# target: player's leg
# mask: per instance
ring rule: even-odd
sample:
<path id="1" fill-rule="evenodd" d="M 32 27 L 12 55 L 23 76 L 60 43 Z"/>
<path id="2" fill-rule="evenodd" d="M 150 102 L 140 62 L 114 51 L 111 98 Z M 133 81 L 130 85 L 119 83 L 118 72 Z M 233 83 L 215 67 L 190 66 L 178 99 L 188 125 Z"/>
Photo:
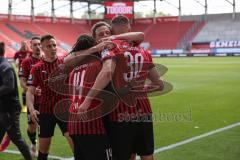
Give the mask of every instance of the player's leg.
<path id="1" fill-rule="evenodd" d="M 49 152 L 51 143 L 51 139 L 53 138 L 49 137 L 51 138 L 43 138 L 39 137 L 39 147 L 38 156 L 38 160 L 47 160 L 47 159 Z"/>
<path id="2" fill-rule="evenodd" d="M 153 123 L 151 122 L 138 122 L 137 124 L 136 122 L 137 130 L 137 138 L 135 142 L 135 149 L 137 154 L 140 155 L 141 159 L 142 160 L 152 160 L 154 159 L 153 155 L 154 151 L 154 142 L 153 127 Z"/>
<path id="3" fill-rule="evenodd" d="M 71 134 L 71 138 L 73 142 L 74 148 L 74 152 L 73 150 L 74 154 L 74 159 L 77 160 L 82 160 L 80 159 L 84 160 L 82 150 L 80 150 L 81 146 L 81 144 L 77 141 L 79 141 L 77 137 L 78 136 L 72 135 Z"/>
<path id="4" fill-rule="evenodd" d="M 45 114 L 40 114 L 39 117 L 39 143 L 38 160 L 47 160 L 48 155 L 49 153 L 51 142 L 52 136 L 54 135 L 54 131 L 56 124 L 55 120 L 53 115 Z"/>
<path id="5" fill-rule="evenodd" d="M 20 128 L 19 118 L 20 112 L 15 112 L 10 114 L 12 123 L 10 128 L 7 131 L 8 135 L 13 143 L 17 146 L 19 150 L 22 154 L 24 156 L 25 160 L 32 160 L 31 154 L 30 153 L 29 148 L 25 142 L 21 135 Z"/>
<path id="6" fill-rule="evenodd" d="M 7 122 L 9 122 L 10 118 L 10 116 L 4 113 L 0 113 L 0 138 L 1 146 L 1 150 L 3 150 L 3 146 L 2 145 L 4 140 L 6 136 L 3 135 L 6 135 L 7 128 L 11 125 L 6 123 Z"/>
<path id="7" fill-rule="evenodd" d="M 112 160 L 112 149 L 111 149 L 108 137 L 106 134 L 103 134 L 99 135 L 76 135 L 72 136 L 72 137 L 74 144 L 74 156 L 75 160 Z"/>
<path id="8" fill-rule="evenodd" d="M 133 153 L 135 131 L 135 127 L 132 123 L 124 122 L 119 122 L 121 123 L 115 122 L 109 122 L 108 126 L 107 133 L 109 137 L 111 146 L 112 146 L 113 155 L 113 159 L 116 160 L 128 160 L 131 158 L 131 154 Z"/>
<path id="9" fill-rule="evenodd" d="M 30 150 L 32 155 L 35 157 L 37 156 L 37 146 L 36 142 L 37 144 L 36 136 L 37 124 L 33 123 L 33 120 L 32 122 L 31 117 L 28 109 L 27 108 L 28 123 L 27 134 L 31 142 L 31 146 Z"/>
<path id="10" fill-rule="evenodd" d="M 0 152 L 4 151 L 6 148 L 7 150 L 7 148 L 9 145 L 11 141 L 11 140 L 7 133 L 6 132 L 5 136 L 3 136 L 6 131 L 4 128 L 1 128 L 0 133 Z"/>
<path id="11" fill-rule="evenodd" d="M 8 127 L 10 127 L 10 124 L 5 123 L 10 121 L 10 116 L 4 113 L 0 113 L 0 152 L 4 151 L 8 146 L 10 142 L 10 138 L 9 137 L 6 133 Z"/>
<path id="12" fill-rule="evenodd" d="M 63 122 L 55 118 L 60 129 L 63 135 L 67 140 L 73 152 L 74 152 L 74 145 L 71 137 L 69 136 L 68 127 L 67 125 L 69 125 L 65 122 Z"/>

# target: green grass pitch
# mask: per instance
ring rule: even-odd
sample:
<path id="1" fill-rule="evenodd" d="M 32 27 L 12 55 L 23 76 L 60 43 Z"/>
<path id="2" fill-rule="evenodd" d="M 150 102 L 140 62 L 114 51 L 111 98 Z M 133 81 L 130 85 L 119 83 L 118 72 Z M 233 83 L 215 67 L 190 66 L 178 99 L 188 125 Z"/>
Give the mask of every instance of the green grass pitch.
<path id="1" fill-rule="evenodd" d="M 157 97 L 150 98 L 153 110 L 156 117 L 154 124 L 155 140 L 155 149 L 182 141 L 187 139 L 240 121 L 240 57 L 194 57 L 192 58 L 154 58 L 155 63 L 159 63 L 164 65 L 168 68 L 168 72 L 164 75 L 164 79 L 172 84 L 174 88 L 170 93 Z M 170 150 L 159 153 L 155 155 L 155 160 L 238 160 L 240 156 L 240 127 L 236 127 L 217 134 L 186 144 Z M 51 148 L 50 154 L 65 157 L 71 157 L 72 155 L 67 143 L 57 127 Z M 4 153 L 0 153 L 0 160 L 19 160 L 24 159 L 19 155 L 15 155 Z M 29 143 L 26 133 L 26 113 L 22 113 L 21 118 L 21 130 L 27 142 Z M 16 146 L 12 145 L 7 149 L 16 150 Z"/>

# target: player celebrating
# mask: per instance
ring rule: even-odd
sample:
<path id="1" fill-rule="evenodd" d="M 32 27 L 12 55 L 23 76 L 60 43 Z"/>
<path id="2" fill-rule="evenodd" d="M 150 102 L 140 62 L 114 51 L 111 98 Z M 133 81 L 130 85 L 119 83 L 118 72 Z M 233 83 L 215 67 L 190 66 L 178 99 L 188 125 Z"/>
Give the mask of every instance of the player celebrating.
<path id="1" fill-rule="evenodd" d="M 94 24 L 94 26 L 92 28 L 92 35 L 96 42 L 98 42 L 98 45 L 82 51 L 76 52 L 73 53 L 75 54 L 70 54 L 64 59 L 64 63 L 69 67 L 76 66 L 80 64 L 83 58 L 83 55 L 88 55 L 97 52 L 103 51 L 109 43 L 109 38 L 112 34 L 111 27 L 108 23 L 101 21 Z M 128 32 L 130 33 L 125 33 L 117 35 L 113 35 L 111 38 L 117 39 L 121 39 L 130 41 L 135 43 L 139 43 L 143 41 L 144 39 L 144 33 L 140 32 Z"/>
<path id="2" fill-rule="evenodd" d="M 97 77 L 94 85 L 88 94 L 86 98 L 79 108 L 82 110 L 86 110 L 91 102 L 91 99 L 99 93 L 96 91 L 103 89 L 109 82 L 112 79 L 113 84 L 117 92 L 120 87 L 129 85 L 131 81 L 144 81 L 143 76 L 146 80 L 147 75 L 154 85 L 159 86 L 158 89 L 162 89 L 162 82 L 159 78 L 159 76 L 155 69 L 151 59 L 150 55 L 138 46 L 135 46 L 125 41 L 117 41 L 113 41 L 120 46 L 116 49 L 111 51 L 105 50 L 102 54 L 103 62 L 104 60 L 102 69 Z M 154 147 L 152 122 L 148 123 L 142 122 L 137 123 L 129 122 L 123 122 L 121 115 L 126 113 L 129 115 L 135 115 L 134 119 L 138 118 L 139 115 L 147 115 L 151 116 L 151 110 L 149 102 L 145 95 L 144 100 L 136 100 L 136 104 L 130 104 L 134 106 L 129 107 L 125 102 L 120 102 L 116 110 L 113 111 L 109 116 L 108 133 L 112 147 L 113 151 L 113 158 L 121 160 L 127 160 L 131 158 L 131 153 L 135 152 L 140 155 L 142 159 L 147 160 L 153 159 L 153 153 Z M 122 16 L 118 16 L 113 19 L 112 22 L 113 33 L 115 34 L 126 33 L 130 31 L 130 26 L 129 21 L 126 17 Z M 138 114 L 139 110 L 144 113 Z M 120 99 L 124 98 L 120 96 Z M 128 95 L 132 97 L 129 93 Z M 127 98 L 129 96 L 124 96 Z"/>
<path id="3" fill-rule="evenodd" d="M 57 56 L 57 47 L 55 38 L 51 35 L 45 35 L 41 37 L 41 47 L 45 57 L 32 68 L 30 74 L 28 81 L 29 86 L 27 92 L 27 106 L 29 110 L 31 117 L 34 123 L 38 123 L 40 128 L 39 131 L 39 145 L 38 160 L 46 160 L 48 156 L 49 151 L 52 137 L 54 134 L 54 130 L 57 123 L 60 128 L 62 133 L 67 139 L 72 149 L 73 149 L 71 138 L 69 136 L 67 128 L 67 124 L 57 119 L 54 115 L 53 111 L 56 104 L 61 100 L 66 98 L 65 96 L 57 94 L 49 88 L 47 81 L 50 75 L 58 66 L 58 65 L 63 63 L 63 60 Z M 41 88 L 41 97 L 39 105 L 39 112 L 34 107 L 35 100 L 34 95 L 38 86 Z"/>
<path id="4" fill-rule="evenodd" d="M 27 81 L 29 77 L 31 68 L 38 62 L 39 62 L 41 57 L 40 46 L 40 37 L 33 37 L 30 42 L 30 46 L 33 52 L 31 56 L 23 60 L 20 67 L 19 72 L 20 82 L 22 89 L 23 87 L 24 92 L 26 92 L 28 87 L 27 86 Z M 37 126 L 31 119 L 30 114 L 28 109 L 27 108 L 28 124 L 27 133 L 29 138 L 31 142 L 31 154 L 36 157 L 37 156 L 36 139 L 36 132 Z M 36 95 L 34 98 L 34 107 L 37 111 L 38 109 L 40 97 Z"/>
<path id="5" fill-rule="evenodd" d="M 108 160 L 112 159 L 112 153 L 109 142 L 104 125 L 102 117 L 97 117 L 83 123 L 79 118 L 81 117 L 77 114 L 78 112 L 78 107 L 84 99 L 89 90 L 94 83 L 95 78 L 101 69 L 101 61 L 99 58 L 99 53 L 97 52 L 94 54 L 92 54 L 93 59 L 90 61 L 78 66 L 74 69 L 70 75 L 69 80 L 71 89 L 73 94 L 71 98 L 72 103 L 70 108 L 69 129 L 69 133 L 71 136 L 74 143 L 74 156 L 75 160 L 97 160 L 95 159 L 104 160 Z M 87 35 L 81 35 L 74 46 L 72 52 L 81 50 L 85 50 L 91 47 L 95 46 L 96 42 L 91 36 Z M 89 110 L 94 110 L 100 105 L 99 101 L 95 100 L 91 105 L 91 109 L 90 107 Z"/>

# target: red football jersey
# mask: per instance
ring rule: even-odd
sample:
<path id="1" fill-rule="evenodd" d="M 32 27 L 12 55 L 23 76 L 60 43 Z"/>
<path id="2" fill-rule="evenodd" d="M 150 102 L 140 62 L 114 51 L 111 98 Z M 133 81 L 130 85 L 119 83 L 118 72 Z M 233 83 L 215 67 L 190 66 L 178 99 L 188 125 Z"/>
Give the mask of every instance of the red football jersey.
<path id="1" fill-rule="evenodd" d="M 36 58 L 32 56 L 29 57 L 23 60 L 20 66 L 19 71 L 18 73 L 19 77 L 23 77 L 27 79 L 25 80 L 28 80 L 30 73 L 31 70 L 34 65 L 38 63 L 41 59 Z M 35 105 L 39 104 L 40 100 L 40 96 L 35 96 L 34 99 L 34 105 Z"/>
<path id="2" fill-rule="evenodd" d="M 102 134 L 106 133 L 103 122 L 102 117 L 103 116 L 97 117 L 89 121 L 84 122 L 79 120 L 79 116 L 77 113 L 79 108 L 78 108 L 84 100 L 89 91 L 93 85 L 99 72 L 101 71 L 102 65 L 100 60 L 94 60 L 90 62 L 77 67 L 71 72 L 69 79 L 69 86 L 72 93 L 72 96 L 70 96 L 71 101 L 69 121 L 68 123 L 69 133 L 71 135 L 77 135 L 82 134 L 80 135 L 93 134 Z M 101 101 L 94 98 L 88 110 L 92 110 L 97 107 L 101 106 Z"/>
<path id="3" fill-rule="evenodd" d="M 58 65 L 63 63 L 63 59 L 58 58 L 52 62 L 47 62 L 44 60 L 39 61 L 37 64 L 32 67 L 28 80 L 28 85 L 36 87 L 40 86 L 41 90 L 40 106 L 39 109 L 40 113 L 53 114 L 55 105 L 60 101 L 67 98 L 66 97 L 66 96 L 59 94 L 50 89 L 48 82 L 49 77 L 55 70 L 58 66 Z"/>
<path id="4" fill-rule="evenodd" d="M 126 41 L 119 40 L 115 40 L 114 43 L 116 43 L 117 47 L 111 50 L 106 50 L 102 52 L 102 61 L 112 58 L 116 60 L 116 66 L 114 74 L 112 78 L 112 83 L 115 90 L 118 94 L 121 100 L 121 101 L 118 105 L 117 109 L 113 111 L 110 115 L 110 121 L 118 121 L 120 115 L 127 114 L 132 114 L 138 115 L 136 114 L 140 111 L 138 110 L 149 111 L 150 103 L 146 103 L 146 99 L 147 97 L 146 93 L 130 92 L 126 94 L 121 94 L 120 92 L 121 88 L 125 88 L 132 83 L 138 83 L 138 89 L 144 86 L 145 81 L 147 78 L 149 71 L 155 65 L 152 63 L 152 59 L 148 52 L 147 52 L 138 46 L 132 44 Z M 141 105 L 136 104 L 142 104 Z"/>
<path id="5" fill-rule="evenodd" d="M 23 60 L 24 59 L 32 55 L 32 52 L 31 51 L 21 52 L 23 51 L 20 51 L 16 52 L 14 56 L 14 60 L 17 60 L 18 58 L 19 62 L 19 66 L 20 66 Z"/>

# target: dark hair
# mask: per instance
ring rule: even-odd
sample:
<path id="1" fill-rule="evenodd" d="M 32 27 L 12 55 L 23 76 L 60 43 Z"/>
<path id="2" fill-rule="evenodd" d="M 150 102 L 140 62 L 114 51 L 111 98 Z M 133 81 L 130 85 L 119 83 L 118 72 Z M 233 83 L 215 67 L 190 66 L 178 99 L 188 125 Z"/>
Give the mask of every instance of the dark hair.
<path id="1" fill-rule="evenodd" d="M 96 38 L 96 30 L 100 27 L 104 26 L 108 27 L 111 32 L 111 26 L 107 23 L 103 21 L 99 21 L 101 22 L 98 22 L 95 24 L 93 26 L 91 30 L 92 30 L 92 34 L 93 38 Z"/>
<path id="2" fill-rule="evenodd" d="M 82 50 L 88 49 L 96 45 L 96 43 L 95 39 L 91 36 L 87 34 L 83 34 L 79 36 L 76 43 L 73 45 L 72 50 L 70 53 Z"/>
<path id="3" fill-rule="evenodd" d="M 2 57 L 5 53 L 5 43 L 4 42 L 0 42 L 0 54 Z"/>
<path id="4" fill-rule="evenodd" d="M 36 40 L 40 40 L 41 42 L 41 38 L 39 36 L 35 36 L 31 38 L 31 41 Z"/>
<path id="5" fill-rule="evenodd" d="M 49 35 L 44 35 L 42 36 L 40 42 L 41 40 L 41 43 L 46 40 L 54 39 L 56 38 L 52 35 L 48 34 Z"/>
<path id="6" fill-rule="evenodd" d="M 125 16 L 121 15 L 119 15 L 115 17 L 111 20 L 111 25 L 126 25 L 130 24 L 130 23 L 129 19 Z"/>

